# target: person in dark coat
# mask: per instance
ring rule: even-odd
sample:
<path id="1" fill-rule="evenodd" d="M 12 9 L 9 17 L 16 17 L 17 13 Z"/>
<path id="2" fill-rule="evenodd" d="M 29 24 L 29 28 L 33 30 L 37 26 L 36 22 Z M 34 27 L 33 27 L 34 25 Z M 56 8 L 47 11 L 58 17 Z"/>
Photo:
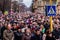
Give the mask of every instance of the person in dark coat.
<path id="1" fill-rule="evenodd" d="M 53 36 L 57 39 L 59 39 L 59 33 L 60 33 L 58 28 L 55 28 L 53 31 Z"/>
<path id="2" fill-rule="evenodd" d="M 3 40 L 3 33 L 6 28 L 7 24 L 6 22 L 5 25 L 4 24 L 1 28 L 1 39 Z"/>
<path id="3" fill-rule="evenodd" d="M 23 32 L 22 34 L 21 29 L 19 29 L 15 32 L 14 33 L 14 40 L 22 40 L 22 38 Z"/>
<path id="4" fill-rule="evenodd" d="M 52 33 L 47 33 L 46 36 L 46 38 L 44 39 L 49 40 L 57 40 L 53 37 Z"/>
<path id="5" fill-rule="evenodd" d="M 1 40 L 1 31 L 0 32 L 0 40 Z M 0 25 L 0 30 L 1 30 L 1 26 Z"/>
<path id="6" fill-rule="evenodd" d="M 60 27 L 59 29 L 59 39 L 60 37 Z"/>
<path id="7" fill-rule="evenodd" d="M 36 30 L 36 34 L 35 32 L 34 36 L 31 37 L 31 40 L 42 40 L 42 35 L 40 31 L 41 30 Z"/>
<path id="8" fill-rule="evenodd" d="M 44 23 L 45 32 L 49 29 L 50 25 L 49 25 L 48 21 Z"/>

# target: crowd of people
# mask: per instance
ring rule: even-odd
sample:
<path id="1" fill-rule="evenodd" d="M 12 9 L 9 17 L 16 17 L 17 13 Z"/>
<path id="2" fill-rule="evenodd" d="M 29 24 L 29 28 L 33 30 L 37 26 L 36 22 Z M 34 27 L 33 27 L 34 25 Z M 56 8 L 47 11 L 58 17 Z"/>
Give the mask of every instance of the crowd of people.
<path id="1" fill-rule="evenodd" d="M 36 11 L 34 12 L 23 12 L 19 13 L 17 12 L 10 14 L 10 13 L 6 15 L 2 13 L 0 15 L 0 30 L 1 28 L 0 35 L 0 39 L 3 40 L 60 40 L 60 14 L 58 14 L 55 16 L 53 16 L 53 21 L 52 19 L 53 26 L 53 30 L 54 31 L 50 32 L 50 23 L 49 16 L 47 16 L 43 13 L 40 13 Z"/>

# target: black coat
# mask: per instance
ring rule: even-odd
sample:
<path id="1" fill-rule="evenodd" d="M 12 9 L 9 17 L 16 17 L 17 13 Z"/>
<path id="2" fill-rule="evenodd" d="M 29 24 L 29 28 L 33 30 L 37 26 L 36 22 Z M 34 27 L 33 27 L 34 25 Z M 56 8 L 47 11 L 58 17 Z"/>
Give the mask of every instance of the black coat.
<path id="1" fill-rule="evenodd" d="M 60 35 L 60 27 L 59 29 L 59 37 Z"/>
<path id="2" fill-rule="evenodd" d="M 46 24 L 44 24 L 45 29 L 48 30 L 50 26 L 47 22 Z"/>
<path id="3" fill-rule="evenodd" d="M 36 35 L 36 34 L 30 38 L 32 39 L 30 40 L 42 40 L 42 35 Z"/>
<path id="4" fill-rule="evenodd" d="M 52 37 L 46 36 L 46 40 L 57 40 L 53 37 Z"/>
<path id="5" fill-rule="evenodd" d="M 1 31 L 0 32 L 0 40 L 1 38 Z M 1 26 L 0 29 L 1 30 Z"/>
<path id="6" fill-rule="evenodd" d="M 17 32 L 19 31 L 15 32 L 14 33 L 14 40 L 22 40 L 22 34 L 23 36 L 22 32 Z"/>
<path id="7" fill-rule="evenodd" d="M 1 29 L 1 39 L 3 40 L 3 33 L 6 28 L 5 27 L 4 25 Z"/>
<path id="8" fill-rule="evenodd" d="M 56 39 L 59 39 L 59 32 L 60 34 L 59 30 L 54 30 L 53 33 L 53 37 L 54 35 Z"/>

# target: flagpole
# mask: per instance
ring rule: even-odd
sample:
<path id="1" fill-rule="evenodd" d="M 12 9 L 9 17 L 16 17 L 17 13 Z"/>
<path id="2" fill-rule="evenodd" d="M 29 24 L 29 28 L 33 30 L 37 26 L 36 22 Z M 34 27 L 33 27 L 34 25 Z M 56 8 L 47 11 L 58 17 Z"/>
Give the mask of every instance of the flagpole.
<path id="1" fill-rule="evenodd" d="M 52 16 L 50 16 L 50 32 L 54 31 L 53 30 L 52 20 Z M 50 0 L 50 4 L 52 7 L 52 0 Z"/>

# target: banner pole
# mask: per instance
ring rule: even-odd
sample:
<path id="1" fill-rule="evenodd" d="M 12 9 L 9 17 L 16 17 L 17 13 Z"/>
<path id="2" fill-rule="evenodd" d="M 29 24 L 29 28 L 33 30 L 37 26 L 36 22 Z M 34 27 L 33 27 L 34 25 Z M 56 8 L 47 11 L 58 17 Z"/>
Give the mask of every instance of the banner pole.
<path id="1" fill-rule="evenodd" d="M 54 31 L 53 30 L 52 21 L 52 16 L 50 16 L 50 32 Z M 50 4 L 52 7 L 52 0 L 50 0 Z"/>

